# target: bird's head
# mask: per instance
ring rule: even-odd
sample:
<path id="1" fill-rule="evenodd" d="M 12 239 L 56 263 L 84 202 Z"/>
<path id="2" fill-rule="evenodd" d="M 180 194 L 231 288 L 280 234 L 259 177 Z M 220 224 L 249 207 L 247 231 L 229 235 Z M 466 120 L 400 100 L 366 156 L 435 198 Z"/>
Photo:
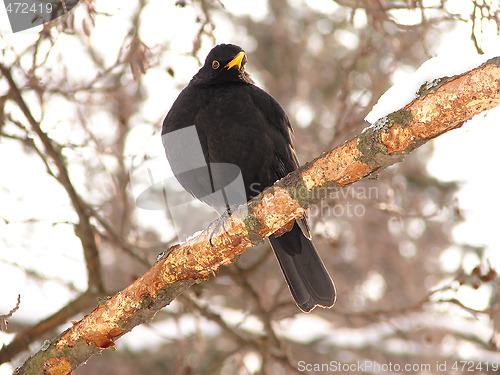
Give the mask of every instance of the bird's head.
<path id="1" fill-rule="evenodd" d="M 239 46 L 231 44 L 220 44 L 213 48 L 208 55 L 203 66 L 195 76 L 194 78 L 196 83 L 208 85 L 226 82 L 235 82 L 242 81 L 246 83 L 253 83 L 249 76 L 245 71 L 244 66 L 247 60 L 244 50 Z"/>

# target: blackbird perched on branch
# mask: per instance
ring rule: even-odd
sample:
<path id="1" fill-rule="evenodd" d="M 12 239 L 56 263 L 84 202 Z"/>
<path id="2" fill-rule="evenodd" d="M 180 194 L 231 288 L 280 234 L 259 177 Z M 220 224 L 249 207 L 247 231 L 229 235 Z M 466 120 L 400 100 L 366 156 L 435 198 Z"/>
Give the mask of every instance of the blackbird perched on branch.
<path id="1" fill-rule="evenodd" d="M 195 197 L 211 205 L 221 213 L 230 211 L 232 205 L 244 203 L 299 166 L 293 143 L 293 130 L 287 115 L 275 99 L 255 85 L 245 69 L 246 55 L 240 47 L 232 44 L 220 44 L 210 51 L 203 66 L 179 95 L 163 122 L 162 139 L 171 168 L 182 186 Z M 269 239 L 294 299 L 300 309 L 309 313 L 315 306 L 332 307 L 335 301 L 335 287 L 312 242 L 307 217 L 295 221 L 291 230 L 279 236 L 272 235 Z M 233 183 L 239 174 L 242 184 Z"/>

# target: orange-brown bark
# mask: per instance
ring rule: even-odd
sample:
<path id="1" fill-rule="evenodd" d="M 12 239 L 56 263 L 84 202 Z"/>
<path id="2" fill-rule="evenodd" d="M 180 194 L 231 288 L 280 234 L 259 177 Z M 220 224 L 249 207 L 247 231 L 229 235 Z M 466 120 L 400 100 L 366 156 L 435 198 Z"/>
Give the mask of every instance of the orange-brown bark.
<path id="1" fill-rule="evenodd" d="M 40 351 L 16 373 L 27 373 L 30 364 L 42 363 L 47 374 L 67 374 L 93 354 L 113 346 L 113 341 L 139 324 L 152 318 L 157 311 L 170 302 L 181 291 L 191 284 L 179 288 L 170 293 L 167 288 L 176 283 L 199 281 L 217 272 L 220 266 L 229 264 L 238 256 L 266 237 L 286 226 L 302 215 L 315 199 L 308 200 L 308 193 L 319 187 L 334 189 L 350 184 L 378 170 L 401 160 L 400 154 L 409 152 L 426 141 L 457 127 L 475 115 L 500 104 L 500 75 L 499 58 L 471 71 L 444 81 L 440 86 L 415 100 L 403 109 L 406 115 L 390 116 L 382 127 L 373 126 L 363 133 L 289 175 L 251 201 L 246 210 L 236 212 L 222 224 L 209 242 L 209 233 L 204 232 L 184 244 L 174 246 L 139 279 L 100 305 L 91 313 L 75 324 L 54 341 L 48 350 Z M 85 355 L 79 355 L 79 351 L 85 351 Z"/>

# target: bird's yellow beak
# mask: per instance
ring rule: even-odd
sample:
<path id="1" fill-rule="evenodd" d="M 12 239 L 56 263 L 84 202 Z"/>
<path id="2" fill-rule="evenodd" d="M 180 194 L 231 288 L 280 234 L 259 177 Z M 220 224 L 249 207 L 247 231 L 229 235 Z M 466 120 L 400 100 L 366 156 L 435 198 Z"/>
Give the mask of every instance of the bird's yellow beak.
<path id="1" fill-rule="evenodd" d="M 228 70 L 235 66 L 238 66 L 238 69 L 241 69 L 241 64 L 245 55 L 245 53 L 244 52 L 240 52 L 224 67 Z"/>

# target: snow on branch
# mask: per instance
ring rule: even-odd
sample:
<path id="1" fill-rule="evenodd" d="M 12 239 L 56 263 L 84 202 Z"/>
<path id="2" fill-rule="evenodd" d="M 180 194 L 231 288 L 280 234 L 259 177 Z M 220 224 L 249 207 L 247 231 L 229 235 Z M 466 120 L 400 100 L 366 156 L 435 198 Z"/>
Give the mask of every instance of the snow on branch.
<path id="1" fill-rule="evenodd" d="M 359 135 L 297 169 L 250 201 L 247 207 L 236 212 L 222 224 L 209 242 L 210 233 L 204 232 L 185 243 L 173 247 L 164 253 L 150 269 L 132 284 L 102 303 L 92 312 L 45 346 L 14 373 L 18 374 L 36 373 L 53 374 L 68 374 L 91 356 L 113 346 L 115 340 L 136 326 L 152 319 L 157 312 L 195 282 L 206 279 L 223 265 L 230 265 L 236 257 L 301 216 L 305 211 L 330 193 L 403 160 L 406 155 L 429 140 L 461 125 L 474 116 L 500 104 L 500 57 L 495 57 L 478 67 L 460 75 L 437 79 L 422 85 L 413 102 L 378 120 Z"/>

